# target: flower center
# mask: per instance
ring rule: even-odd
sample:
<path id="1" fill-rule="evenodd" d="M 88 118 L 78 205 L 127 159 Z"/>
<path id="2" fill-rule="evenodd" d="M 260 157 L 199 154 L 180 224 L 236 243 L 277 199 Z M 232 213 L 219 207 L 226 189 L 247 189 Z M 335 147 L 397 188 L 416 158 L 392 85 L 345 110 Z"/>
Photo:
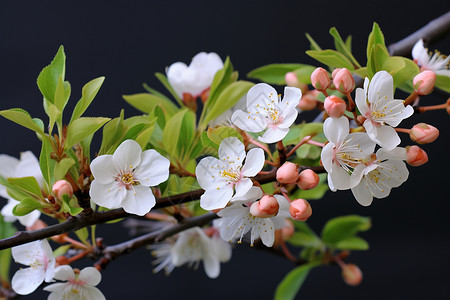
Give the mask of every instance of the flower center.
<path id="1" fill-rule="evenodd" d="M 374 182 L 377 183 L 380 179 L 379 174 L 380 176 L 380 172 L 378 170 L 374 170 L 370 172 L 367 175 L 367 176 L 369 180 Z"/>
<path id="2" fill-rule="evenodd" d="M 129 185 L 127 184 L 132 184 L 134 183 L 133 176 L 132 174 L 128 173 L 121 175 L 121 180 L 124 184 Z"/>
<path id="3" fill-rule="evenodd" d="M 372 111 L 371 116 L 372 114 L 372 118 L 377 119 L 384 118 L 386 116 L 384 112 L 382 111 L 376 110 L 378 111 Z"/>
<path id="4" fill-rule="evenodd" d="M 225 177 L 229 180 L 236 182 L 240 179 L 240 173 L 235 171 L 229 170 L 225 170 L 221 171 L 221 177 Z"/>

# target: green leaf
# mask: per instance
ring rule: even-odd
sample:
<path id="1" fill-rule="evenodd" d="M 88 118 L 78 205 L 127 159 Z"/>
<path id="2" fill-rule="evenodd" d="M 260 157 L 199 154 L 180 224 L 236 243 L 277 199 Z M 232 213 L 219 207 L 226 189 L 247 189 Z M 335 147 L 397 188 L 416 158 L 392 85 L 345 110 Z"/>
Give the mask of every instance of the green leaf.
<path id="1" fill-rule="evenodd" d="M 69 82 L 64 82 L 62 77 L 60 74 L 56 88 L 55 93 L 54 100 L 54 104 L 58 110 L 62 113 L 69 99 L 71 91 L 71 87 Z"/>
<path id="2" fill-rule="evenodd" d="M 440 89 L 449 93 L 450 93 L 450 77 L 449 77 L 442 75 L 438 75 L 437 73 L 436 77 L 435 86 Z"/>
<path id="3" fill-rule="evenodd" d="M 79 239 L 79 240 L 85 244 L 89 243 L 87 241 L 89 235 L 87 227 L 85 227 L 79 230 L 75 231 L 75 233 Z"/>
<path id="4" fill-rule="evenodd" d="M 207 111 L 201 125 L 206 126 L 208 123 L 216 118 L 236 104 L 240 99 L 246 95 L 249 90 L 254 84 L 250 82 L 244 81 L 238 81 L 232 83 L 225 88 L 220 94 L 217 99 L 214 103 Z"/>
<path id="5" fill-rule="evenodd" d="M 201 135 L 201 143 L 203 147 L 202 152 L 200 152 L 204 155 L 217 155 L 218 145 L 211 140 L 208 136 L 207 132 L 205 131 L 203 131 Z"/>
<path id="6" fill-rule="evenodd" d="M 179 97 L 171 86 L 167 78 L 164 74 L 158 72 L 154 74 L 157 78 L 166 88 L 171 94 L 181 107 L 182 105 L 183 107 L 183 103 Z"/>
<path id="7" fill-rule="evenodd" d="M 366 231 L 371 227 L 371 223 L 370 218 L 366 217 L 362 217 L 357 215 L 349 215 L 335 218 L 328 221 L 325 225 L 322 232 L 322 238 L 323 242 L 329 245 L 334 246 L 340 241 L 344 240 L 355 235 L 358 231 Z"/>
<path id="8" fill-rule="evenodd" d="M 208 138 L 216 145 L 217 149 L 220 144 L 225 138 L 232 137 L 237 137 L 242 143 L 243 141 L 242 137 L 240 134 L 236 129 L 229 127 L 225 126 L 221 126 L 221 127 L 212 128 L 208 128 L 207 133 Z"/>
<path id="9" fill-rule="evenodd" d="M 304 65 L 304 66 L 293 71 L 296 75 L 299 82 L 302 83 L 307 84 L 311 84 L 311 75 L 316 68 L 317 67 L 306 65 Z"/>
<path id="10" fill-rule="evenodd" d="M 44 200 L 43 196 L 42 195 L 41 189 L 35 177 L 31 176 L 27 177 L 25 177 L 15 178 L 11 177 L 7 179 L 8 182 L 18 188 L 25 192 L 31 196 L 35 197 L 36 199 L 40 199 Z"/>
<path id="11" fill-rule="evenodd" d="M 65 145 L 65 149 L 68 149 L 85 138 L 91 135 L 101 128 L 104 124 L 110 120 L 110 118 L 96 117 L 98 118 L 82 117 L 75 120 L 70 124 L 68 125 Z"/>
<path id="12" fill-rule="evenodd" d="M 335 27 L 332 27 L 329 32 L 333 37 L 334 38 L 334 42 L 336 49 L 337 50 L 344 55 L 351 61 L 353 65 L 357 66 L 358 68 L 361 67 L 361 66 L 354 57 L 351 52 L 351 51 L 347 45 L 342 39 L 340 35 Z"/>
<path id="13" fill-rule="evenodd" d="M 99 155 L 108 154 L 112 154 L 123 136 L 124 136 L 126 131 L 126 127 L 124 123 L 124 112 L 125 111 L 121 110 L 120 116 L 110 121 L 103 127 L 103 131 L 101 147 L 99 151 Z"/>
<path id="14" fill-rule="evenodd" d="M 257 79 L 264 82 L 271 84 L 275 84 L 282 85 L 286 84 L 285 77 L 286 73 L 301 69 L 307 67 L 313 68 L 315 67 L 303 64 L 270 64 L 255 69 L 251 71 L 246 76 L 253 79 Z"/>
<path id="15" fill-rule="evenodd" d="M 20 125 L 36 132 L 42 135 L 44 134 L 42 121 L 38 119 L 32 119 L 28 112 L 22 109 L 18 108 L 11 108 L 13 109 L 4 110 L 0 111 L 0 115 Z"/>
<path id="16" fill-rule="evenodd" d="M 334 50 L 328 49 L 326 50 L 318 51 L 314 50 L 310 50 L 306 51 L 306 54 L 326 65 L 332 67 L 346 68 L 351 71 L 355 69 L 350 61 L 342 54 Z"/>
<path id="17" fill-rule="evenodd" d="M 178 143 L 180 135 L 180 132 L 184 117 L 189 109 L 185 108 L 178 112 L 167 122 L 165 127 L 163 131 L 163 138 L 162 142 L 165 150 L 169 153 L 171 157 L 180 158 L 179 155 Z"/>
<path id="18" fill-rule="evenodd" d="M 75 163 L 75 162 L 72 158 L 68 157 L 64 158 L 55 164 L 54 169 L 54 180 L 56 181 L 64 178 L 68 171 Z"/>
<path id="19" fill-rule="evenodd" d="M 67 252 L 71 247 L 73 245 L 69 244 L 66 244 L 68 245 L 63 245 L 59 247 L 53 251 L 53 255 L 54 257 L 58 257 L 63 255 L 67 253 Z"/>
<path id="20" fill-rule="evenodd" d="M 56 161 L 51 158 L 51 154 L 53 151 L 53 149 L 48 138 L 47 137 L 42 140 L 42 146 L 39 161 L 40 168 L 43 175 L 43 177 L 48 186 L 48 187 L 52 187 L 53 183 L 55 182 L 55 178 L 54 173 L 55 169 Z"/>
<path id="21" fill-rule="evenodd" d="M 321 153 L 321 148 L 317 146 L 308 144 L 304 144 L 296 150 L 296 156 L 302 159 L 316 159 L 320 157 Z"/>
<path id="22" fill-rule="evenodd" d="M 315 41 L 308 33 L 305 33 L 306 36 L 310 43 L 310 49 L 313 50 L 319 51 L 323 50 L 321 48 Z"/>
<path id="23" fill-rule="evenodd" d="M 322 245 L 321 240 L 314 235 L 308 235 L 307 233 L 301 232 L 296 232 L 289 238 L 288 242 L 293 245 L 295 246 L 302 247 L 313 247 L 317 248 L 321 246 Z"/>
<path id="24" fill-rule="evenodd" d="M 419 69 L 416 63 L 409 59 L 397 56 L 392 57 L 388 57 L 383 64 L 382 69 L 390 73 L 393 77 L 394 82 L 394 86 L 398 86 L 403 84 L 408 81 L 412 80 L 419 72 Z"/>
<path id="25" fill-rule="evenodd" d="M 55 99 L 54 99 L 59 79 L 61 78 L 64 82 L 65 74 L 65 59 L 66 59 L 63 46 L 60 46 L 59 50 L 52 61 L 50 65 L 46 66 L 39 75 L 37 80 L 37 84 L 42 94 L 50 103 L 55 104 Z"/>
<path id="26" fill-rule="evenodd" d="M 1 250 L 0 253 L 0 281 L 3 282 L 8 283 L 10 282 L 9 277 L 9 273 L 11 261 L 11 249 L 9 248 L 10 249 Z M 16 231 L 16 229 L 11 223 L 7 222 L 5 222 L 2 215 L 0 215 L 0 239 L 4 239 L 13 236 Z"/>
<path id="27" fill-rule="evenodd" d="M 335 244 L 336 249 L 347 250 L 367 250 L 369 249 L 369 245 L 366 240 L 363 239 L 359 237 L 354 236 L 340 241 Z"/>
<path id="28" fill-rule="evenodd" d="M 380 46 L 383 51 L 383 52 L 388 53 L 388 51 L 385 45 L 384 35 L 383 34 L 377 23 L 374 22 L 372 31 L 369 36 L 367 46 L 366 52 L 367 56 L 367 66 L 369 75 L 369 79 L 371 79 L 376 72 L 374 53 L 376 48 Z"/>
<path id="29" fill-rule="evenodd" d="M 353 73 L 357 74 L 358 75 L 364 79 L 364 78 L 369 77 L 369 76 L 368 72 L 367 67 L 363 67 L 353 71 Z"/>
<path id="30" fill-rule="evenodd" d="M 294 299 L 307 277 L 311 269 L 317 266 L 317 263 L 309 263 L 298 267 L 289 272 L 280 283 L 277 288 L 275 294 L 275 300 L 287 300 Z"/>
<path id="31" fill-rule="evenodd" d="M 20 203 L 16 205 L 13 209 L 13 214 L 16 216 L 22 216 L 26 215 L 30 213 L 36 209 L 41 208 L 42 206 L 36 199 L 30 198 L 23 198 Z"/>
<path id="32" fill-rule="evenodd" d="M 179 130 L 180 131 L 177 145 L 177 149 L 179 149 L 179 157 L 183 159 L 191 155 L 191 151 L 196 145 L 196 144 L 200 140 L 195 138 L 196 132 L 196 116 L 193 111 L 189 109 L 183 116 L 181 126 Z"/>
<path id="33" fill-rule="evenodd" d="M 309 136 L 313 136 L 323 133 L 323 123 L 316 122 L 312 122 L 310 123 L 306 123 L 302 126 L 302 130 L 300 135 L 299 136 L 299 141 L 303 139 L 304 137 Z"/>
<path id="34" fill-rule="evenodd" d="M 102 85 L 105 79 L 105 77 L 99 77 L 97 78 L 92 80 L 83 86 L 82 91 L 82 97 L 77 103 L 73 111 L 69 124 L 73 121 L 79 118 L 86 110 L 92 102 Z"/>
<path id="35" fill-rule="evenodd" d="M 309 200 L 317 200 L 322 198 L 329 189 L 328 184 L 320 183 L 315 188 L 308 190 L 297 190 L 293 195 L 296 199 L 300 199 L 298 198 Z"/>
<path id="36" fill-rule="evenodd" d="M 124 100 L 132 106 L 141 111 L 147 114 L 152 113 L 156 106 L 160 106 L 170 117 L 176 112 L 178 108 L 176 106 L 172 101 L 162 98 L 158 96 L 147 93 L 138 93 L 140 94 L 128 95 L 123 95 Z"/>

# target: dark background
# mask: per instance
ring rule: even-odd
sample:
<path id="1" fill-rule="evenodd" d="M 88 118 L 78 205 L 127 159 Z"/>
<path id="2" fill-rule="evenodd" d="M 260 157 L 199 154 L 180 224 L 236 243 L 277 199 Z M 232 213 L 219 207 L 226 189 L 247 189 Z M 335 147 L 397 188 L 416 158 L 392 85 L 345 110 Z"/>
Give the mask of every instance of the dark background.
<path id="1" fill-rule="evenodd" d="M 303 53 L 310 47 L 303 33 L 309 32 L 323 48 L 332 48 L 333 44 L 327 30 L 336 25 L 342 36 L 353 35 L 353 47 L 356 58 L 365 64 L 365 46 L 373 21 L 377 21 L 384 32 L 387 44 L 397 41 L 444 13 L 450 8 L 447 1 L 336 1 L 331 5 L 323 1 L 125 1 L 116 4 L 110 1 L 2 1 L 0 13 L 0 109 L 19 107 L 26 109 L 34 116 L 47 120 L 42 108 L 42 98 L 35 82 L 40 70 L 50 62 L 60 45 L 64 44 L 67 57 L 66 79 L 72 84 L 71 108 L 81 95 L 81 87 L 91 79 L 104 75 L 106 80 L 96 99 L 87 112 L 91 116 L 116 117 L 124 107 L 126 118 L 139 113 L 122 100 L 121 95 L 142 92 L 142 82 L 165 91 L 153 76 L 153 72 L 164 72 L 165 67 L 176 61 L 188 62 L 199 51 L 216 52 L 224 59 L 228 54 L 242 78 L 252 69 L 269 63 L 282 62 L 316 63 Z M 355 201 L 350 191 L 328 192 L 325 198 L 312 203 L 314 213 L 308 223 L 318 232 L 329 218 L 347 214 L 358 214 L 372 217 L 373 229 L 361 235 L 372 245 L 370 251 L 352 253 L 349 260 L 359 265 L 365 276 L 359 287 L 349 287 L 341 280 L 339 267 L 323 267 L 313 270 L 302 288 L 299 299 L 441 299 L 450 296 L 449 221 L 448 173 L 449 117 L 445 111 L 435 111 L 422 115 L 415 115 L 401 125 L 408 128 L 421 121 L 432 124 L 441 130 L 441 136 L 434 144 L 422 146 L 429 153 L 429 164 L 411 169 L 408 181 L 393 191 L 387 199 L 375 200 L 370 207 L 362 207 Z M 214 280 L 207 278 L 201 266 L 198 272 L 184 268 L 177 269 L 167 278 L 161 273 L 153 276 L 150 253 L 143 248 L 132 255 L 120 257 L 106 269 L 99 287 L 108 299 L 162 299 L 189 298 L 204 299 L 255 298 L 270 299 L 278 283 L 293 266 L 287 261 L 243 244 L 234 248 L 232 262 L 222 265 L 221 276 Z M 0 122 L 2 143 L 0 153 L 18 156 L 20 151 L 31 150 L 37 155 L 41 147 L 34 134 L 2 118 Z M 98 226 L 104 233 L 105 243 L 114 244 L 126 239 L 125 230 L 117 226 Z M 430 47 L 450 54 L 449 36 Z M 446 100 L 444 96 L 425 96 L 422 103 L 438 104 Z M 47 292 L 33 294 L 23 299 L 45 299 Z M 402 136 L 404 146 L 411 143 L 406 136 Z"/>

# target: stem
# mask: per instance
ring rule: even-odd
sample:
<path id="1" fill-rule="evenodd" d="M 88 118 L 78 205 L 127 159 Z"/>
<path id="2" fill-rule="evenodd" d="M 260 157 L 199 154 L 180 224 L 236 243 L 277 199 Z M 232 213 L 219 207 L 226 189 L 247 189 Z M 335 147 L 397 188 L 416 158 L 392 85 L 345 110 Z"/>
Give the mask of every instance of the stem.
<path id="1" fill-rule="evenodd" d="M 296 150 L 301 146 L 309 141 L 312 137 L 313 136 L 306 136 L 286 155 L 288 157 L 295 153 Z"/>
<path id="2" fill-rule="evenodd" d="M 402 128 L 395 128 L 394 127 L 395 131 L 409 134 L 410 133 L 410 129 Z"/>
<path id="3" fill-rule="evenodd" d="M 325 146 L 325 145 L 326 144 L 322 143 L 312 140 L 308 140 L 307 143 L 313 145 L 318 146 L 322 148 Z"/>
<path id="4" fill-rule="evenodd" d="M 274 159 L 271 152 L 270 151 L 266 146 L 253 139 L 251 136 L 247 135 L 249 143 L 251 143 L 263 149 L 268 155 L 272 162 Z"/>
<path id="5" fill-rule="evenodd" d="M 442 103 L 444 104 L 430 106 L 426 106 L 416 107 L 419 111 L 421 113 L 428 111 L 433 110 L 447 109 L 448 105 L 447 103 Z"/>
<path id="6" fill-rule="evenodd" d="M 410 104 L 414 101 L 415 101 L 415 100 L 418 95 L 416 92 L 417 91 L 414 91 L 405 99 L 404 104 L 405 107 Z"/>
<path id="7" fill-rule="evenodd" d="M 285 254 L 286 258 L 290 260 L 290 261 L 297 262 L 298 260 L 290 251 L 287 246 L 284 240 L 282 240 L 280 244 L 284 254 Z"/>
<path id="8" fill-rule="evenodd" d="M 285 148 L 283 144 L 282 140 L 281 140 L 277 142 L 277 148 L 279 155 L 279 164 L 280 166 L 286 162 L 287 155 L 286 154 Z"/>

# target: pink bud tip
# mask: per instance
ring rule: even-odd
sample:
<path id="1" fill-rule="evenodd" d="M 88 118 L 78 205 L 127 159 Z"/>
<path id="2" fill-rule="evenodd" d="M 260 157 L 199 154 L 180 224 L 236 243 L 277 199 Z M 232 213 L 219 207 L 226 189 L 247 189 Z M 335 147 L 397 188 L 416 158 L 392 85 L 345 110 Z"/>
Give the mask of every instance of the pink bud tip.
<path id="1" fill-rule="evenodd" d="M 430 143 L 437 139 L 439 135 L 439 131 L 436 127 L 429 125 L 425 123 L 420 123 L 415 125 L 414 125 L 410 131 L 410 136 L 411 140 L 417 143 L 421 144 L 425 144 Z"/>
<path id="2" fill-rule="evenodd" d="M 347 94 L 354 90 L 355 84 L 353 77 L 351 73 L 348 69 L 344 68 L 343 68 L 336 72 L 334 77 L 333 78 L 333 82 L 335 86 L 341 93 L 346 94 Z"/>
<path id="3" fill-rule="evenodd" d="M 362 280 L 363 276 L 362 272 L 358 266 L 354 264 L 347 264 L 342 267 L 342 275 L 344 280 L 348 285 L 355 286 L 360 284 Z"/>
<path id="4" fill-rule="evenodd" d="M 425 95 L 429 94 L 433 91 L 435 84 L 436 79 L 436 75 L 433 71 L 427 70 L 425 70 L 414 77 L 413 82 L 414 90 L 420 95 Z"/>
<path id="5" fill-rule="evenodd" d="M 301 98 L 297 107 L 303 111 L 309 111 L 314 109 L 317 107 L 317 103 L 316 96 L 319 92 L 315 90 L 308 92 Z"/>
<path id="6" fill-rule="evenodd" d="M 265 195 L 258 201 L 253 203 L 250 208 L 250 212 L 253 216 L 261 218 L 265 218 L 272 217 L 278 214 L 279 209 L 279 205 L 275 197 L 269 195 Z"/>
<path id="7" fill-rule="evenodd" d="M 277 171 L 276 176 L 277 181 L 281 183 L 290 184 L 296 183 L 298 176 L 298 169 L 297 171 L 298 166 L 296 164 L 289 162 L 287 162 L 281 166 Z"/>
<path id="8" fill-rule="evenodd" d="M 63 195 L 67 195 L 71 198 L 73 195 L 73 189 L 71 185 L 71 184 L 64 180 L 60 180 L 56 182 L 55 182 L 53 186 L 52 192 L 53 194 L 56 198 L 61 200 Z"/>
<path id="9" fill-rule="evenodd" d="M 407 146 L 406 149 L 406 161 L 409 165 L 414 166 L 419 166 L 424 164 L 428 161 L 428 157 L 426 152 L 418 146 L 414 145 L 415 146 Z"/>
<path id="10" fill-rule="evenodd" d="M 333 70 L 332 75 L 332 79 L 334 79 L 336 75 L 342 68 L 337 68 Z"/>
<path id="11" fill-rule="evenodd" d="M 344 100 L 336 96 L 332 95 L 332 96 L 327 97 L 324 102 L 324 107 L 328 115 L 333 118 L 340 118 L 345 111 L 346 109 L 346 104 Z"/>
<path id="12" fill-rule="evenodd" d="M 290 206 L 289 211 L 291 216 L 294 220 L 301 221 L 306 221 L 312 214 L 312 209 L 310 205 L 306 200 L 302 199 L 297 199 L 290 203 Z"/>
<path id="13" fill-rule="evenodd" d="M 315 89 L 319 90 L 320 91 L 324 91 L 329 88 L 330 84 L 331 86 L 331 81 L 326 70 L 320 67 L 319 67 L 315 69 L 311 75 L 311 82 Z"/>
<path id="14" fill-rule="evenodd" d="M 299 188 L 303 190 L 307 190 L 315 188 L 318 184 L 320 180 L 319 176 L 313 171 L 309 169 L 306 169 L 300 173 L 297 180 L 297 184 Z"/>
<path id="15" fill-rule="evenodd" d="M 293 87 L 298 87 L 299 83 L 297 76 L 294 72 L 289 72 L 285 74 L 285 81 L 288 86 Z"/>

